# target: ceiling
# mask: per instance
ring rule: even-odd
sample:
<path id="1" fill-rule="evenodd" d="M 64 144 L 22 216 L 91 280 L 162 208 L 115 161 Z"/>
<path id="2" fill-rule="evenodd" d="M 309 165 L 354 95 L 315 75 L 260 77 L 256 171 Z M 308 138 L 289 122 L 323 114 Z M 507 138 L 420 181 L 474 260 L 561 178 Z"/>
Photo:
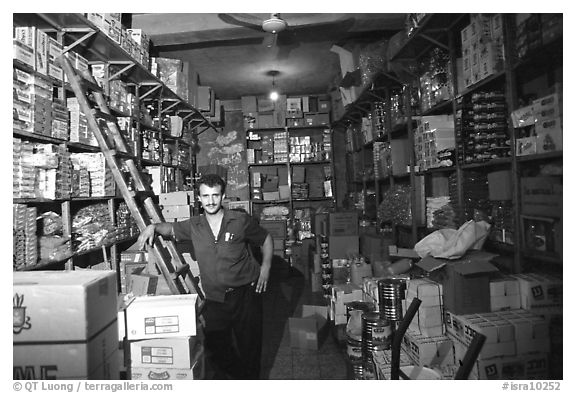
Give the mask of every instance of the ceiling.
<path id="1" fill-rule="evenodd" d="M 263 42 L 273 37 L 273 33 L 262 31 L 261 22 L 270 18 L 272 14 L 146 13 L 132 14 L 132 28 L 141 28 L 148 34 L 152 42 L 151 55 L 155 56 L 181 59 L 188 62 L 199 75 L 201 85 L 211 86 L 220 100 L 233 100 L 245 95 L 264 95 L 271 89 L 272 81 L 271 71 L 279 71 L 273 82 L 281 93 L 290 95 L 327 93 L 340 71 L 339 56 L 330 50 L 334 44 L 347 48 L 356 43 L 365 44 L 389 38 L 404 27 L 405 14 L 397 14 L 291 13 L 279 14 L 289 26 L 277 35 L 276 44 L 268 48 Z"/>

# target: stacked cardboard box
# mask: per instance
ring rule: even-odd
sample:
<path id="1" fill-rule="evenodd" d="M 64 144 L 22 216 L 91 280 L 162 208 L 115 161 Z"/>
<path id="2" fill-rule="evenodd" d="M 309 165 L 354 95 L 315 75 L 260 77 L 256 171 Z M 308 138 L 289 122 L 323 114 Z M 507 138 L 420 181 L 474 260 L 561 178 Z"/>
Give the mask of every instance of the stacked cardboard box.
<path id="1" fill-rule="evenodd" d="M 550 350 L 550 340 L 547 321 L 542 317 L 525 310 L 511 310 L 491 313 L 460 315 L 456 315 L 450 312 L 446 312 L 446 324 L 448 333 L 454 343 L 456 360 L 461 362 L 475 334 L 481 333 L 486 336 L 486 340 L 479 355 L 469 379 L 500 379 L 505 378 L 524 379 L 545 378 L 548 374 L 548 364 L 547 360 Z M 498 367 L 499 364 L 517 364 L 522 365 L 533 362 L 535 358 L 539 367 L 515 367 L 514 375 L 506 375 L 512 370 L 507 367 Z"/>
<path id="2" fill-rule="evenodd" d="M 347 324 L 347 315 L 346 304 L 355 301 L 362 301 L 362 288 L 356 284 L 350 283 L 344 284 L 336 284 L 332 286 L 331 291 L 329 315 L 330 320 L 334 321 L 335 325 Z"/>
<path id="3" fill-rule="evenodd" d="M 113 271 L 79 271 L 13 272 L 13 305 L 14 311 L 13 344 L 13 366 L 15 379 L 119 379 L 119 368 L 116 277 Z"/>
<path id="4" fill-rule="evenodd" d="M 196 305 L 197 294 L 175 295 L 144 297 L 136 297 L 126 310 L 126 337 L 129 342 L 130 352 L 130 365 L 129 372 L 131 379 L 159 379 L 179 380 L 202 379 L 204 371 L 203 355 L 204 351 L 202 330 L 197 326 Z"/>
<path id="5" fill-rule="evenodd" d="M 159 203 L 161 207 L 163 217 L 169 222 L 186 220 L 193 216 L 194 195 L 194 191 L 175 191 L 177 192 L 161 193 L 159 196 Z"/>
<path id="6" fill-rule="evenodd" d="M 471 14 L 471 24 L 467 26 L 461 31 L 462 53 L 463 58 L 462 67 L 465 87 L 468 87 L 498 72 L 503 69 L 504 50 L 503 46 L 504 42 L 502 18 L 502 14 L 496 14 L 492 16 L 488 16 L 481 14 Z"/>

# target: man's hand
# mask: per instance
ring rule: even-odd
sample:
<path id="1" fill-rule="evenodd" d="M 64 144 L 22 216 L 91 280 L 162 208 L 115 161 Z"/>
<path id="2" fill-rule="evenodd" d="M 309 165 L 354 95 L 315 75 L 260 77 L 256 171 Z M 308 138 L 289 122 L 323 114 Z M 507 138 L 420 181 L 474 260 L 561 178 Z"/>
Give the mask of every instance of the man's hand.
<path id="1" fill-rule="evenodd" d="M 259 293 L 265 292 L 267 288 L 267 284 L 269 279 L 270 273 L 270 266 L 261 265 L 260 274 L 256 286 L 256 292 Z"/>
<path id="2" fill-rule="evenodd" d="M 152 246 L 154 241 L 155 231 L 155 226 L 156 225 L 152 224 L 146 227 L 141 233 L 138 238 L 138 249 L 140 250 L 144 250 L 146 244 Z"/>

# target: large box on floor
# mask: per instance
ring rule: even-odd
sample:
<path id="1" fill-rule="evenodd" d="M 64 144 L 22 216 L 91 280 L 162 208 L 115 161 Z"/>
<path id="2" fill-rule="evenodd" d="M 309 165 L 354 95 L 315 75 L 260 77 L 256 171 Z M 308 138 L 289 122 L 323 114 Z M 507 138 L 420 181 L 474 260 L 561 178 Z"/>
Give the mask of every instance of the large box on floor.
<path id="1" fill-rule="evenodd" d="M 132 366 L 130 369 L 130 379 L 135 380 L 202 380 L 205 376 L 204 351 L 203 346 L 200 346 L 198 350 L 194 353 L 191 361 L 192 365 L 189 367 L 183 367 L 179 368 L 166 365 L 158 365 L 150 367 L 142 366 Z"/>
<path id="2" fill-rule="evenodd" d="M 81 380 L 85 379 L 98 380 L 114 380 L 120 378 L 119 372 L 120 368 L 118 322 L 115 320 L 110 322 L 103 330 L 94 336 L 84 340 L 77 341 L 64 339 L 52 342 L 32 343 L 19 342 L 13 344 L 13 379 L 18 380 L 68 379 Z M 69 319 L 62 322 L 71 323 L 75 319 Z M 30 321 L 33 324 L 32 317 Z"/>
<path id="3" fill-rule="evenodd" d="M 128 307 L 126 311 L 127 338 L 130 340 L 149 339 L 155 338 L 192 336 L 196 336 L 196 306 L 197 294 L 152 296 L 137 297 Z"/>
<path id="4" fill-rule="evenodd" d="M 84 342 L 94 337 L 117 318 L 117 289 L 115 272 L 109 271 L 29 271 L 29 272 L 13 272 L 13 342 L 32 342 L 40 344 L 45 343 L 73 341 L 78 342 Z"/>
<path id="5" fill-rule="evenodd" d="M 430 278 L 442 284 L 444 304 L 444 308 L 456 314 L 464 314 L 490 312 L 490 273 L 497 272 L 497 268 L 489 262 L 495 255 L 477 251 L 468 253 L 462 258 L 455 260 L 438 259 L 428 256 L 415 265 L 431 273 Z"/>
<path id="6" fill-rule="evenodd" d="M 289 317 L 289 323 L 290 343 L 291 347 L 318 350 L 327 333 L 326 331 L 328 314 L 328 309 L 326 306 L 304 305 L 302 307 L 301 317 Z"/>

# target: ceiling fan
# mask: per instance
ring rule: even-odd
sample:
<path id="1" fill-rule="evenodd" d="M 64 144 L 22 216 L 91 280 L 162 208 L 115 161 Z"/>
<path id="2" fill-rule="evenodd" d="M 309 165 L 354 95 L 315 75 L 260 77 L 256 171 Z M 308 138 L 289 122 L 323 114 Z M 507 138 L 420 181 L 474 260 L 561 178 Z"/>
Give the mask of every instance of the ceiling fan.
<path id="1" fill-rule="evenodd" d="M 218 14 L 219 18 L 223 21 L 229 24 L 240 26 L 267 33 L 263 41 L 264 46 L 270 48 L 275 46 L 284 47 L 289 46 L 293 48 L 299 46 L 300 41 L 306 40 L 317 39 L 320 37 L 333 36 L 347 31 L 354 22 L 352 18 L 341 20 L 314 22 L 305 24 L 291 25 L 277 13 L 271 13 L 269 18 L 265 19 L 259 18 L 251 14 Z"/>

